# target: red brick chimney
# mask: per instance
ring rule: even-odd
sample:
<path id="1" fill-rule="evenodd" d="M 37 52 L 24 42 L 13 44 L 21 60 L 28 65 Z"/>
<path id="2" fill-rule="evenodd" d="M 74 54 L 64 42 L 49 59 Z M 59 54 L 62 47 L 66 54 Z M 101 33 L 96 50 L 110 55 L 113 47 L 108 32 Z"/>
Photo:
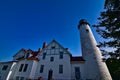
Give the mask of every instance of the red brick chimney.
<path id="1" fill-rule="evenodd" d="M 42 48 L 38 48 L 38 51 L 41 52 L 42 50 Z"/>
<path id="2" fill-rule="evenodd" d="M 47 43 L 45 41 L 43 44 L 43 48 L 42 46 L 43 49 L 47 47 Z"/>

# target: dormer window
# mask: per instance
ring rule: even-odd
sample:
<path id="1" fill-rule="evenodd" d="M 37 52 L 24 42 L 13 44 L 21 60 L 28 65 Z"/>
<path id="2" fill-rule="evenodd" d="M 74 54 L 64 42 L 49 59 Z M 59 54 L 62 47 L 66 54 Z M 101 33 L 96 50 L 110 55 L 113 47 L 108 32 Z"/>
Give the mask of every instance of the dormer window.
<path id="1" fill-rule="evenodd" d="M 28 58 L 30 54 L 31 53 L 27 53 L 25 56 L 25 58 Z"/>

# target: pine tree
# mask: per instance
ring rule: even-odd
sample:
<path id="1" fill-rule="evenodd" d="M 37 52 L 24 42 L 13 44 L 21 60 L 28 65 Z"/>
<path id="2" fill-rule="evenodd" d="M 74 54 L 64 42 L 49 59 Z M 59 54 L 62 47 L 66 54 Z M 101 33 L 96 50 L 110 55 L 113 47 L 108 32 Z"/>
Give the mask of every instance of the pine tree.
<path id="1" fill-rule="evenodd" d="M 113 48 L 114 48 L 114 50 L 110 52 L 107 51 L 107 54 L 108 52 L 111 56 L 112 57 L 114 56 L 115 58 L 120 57 L 120 0 L 105 0 L 104 7 L 104 11 L 100 13 L 100 17 L 98 19 L 99 22 L 97 24 L 93 25 L 96 29 L 96 32 L 101 35 L 102 38 L 103 36 L 104 40 L 104 41 L 99 43 L 99 47 L 102 48 L 108 47 Z M 104 51 L 106 51 L 105 48 Z"/>

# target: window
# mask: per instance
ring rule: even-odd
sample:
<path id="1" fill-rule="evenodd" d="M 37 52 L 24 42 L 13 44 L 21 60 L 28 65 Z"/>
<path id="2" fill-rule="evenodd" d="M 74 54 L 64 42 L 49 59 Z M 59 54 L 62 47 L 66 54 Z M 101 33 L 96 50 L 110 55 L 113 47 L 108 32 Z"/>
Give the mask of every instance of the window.
<path id="1" fill-rule="evenodd" d="M 86 32 L 89 32 L 88 28 L 87 30 L 86 28 Z"/>
<path id="2" fill-rule="evenodd" d="M 78 79 L 79 80 L 80 78 L 80 68 L 79 67 L 75 67 L 75 76 L 76 80 Z"/>
<path id="3" fill-rule="evenodd" d="M 28 65 L 29 64 L 25 64 L 24 70 L 22 71 L 26 72 Z"/>
<path id="4" fill-rule="evenodd" d="M 4 65 L 2 69 L 3 70 L 7 70 L 8 66 L 9 65 Z"/>
<path id="5" fill-rule="evenodd" d="M 22 77 L 16 76 L 16 80 L 24 80 L 24 77 Z"/>
<path id="6" fill-rule="evenodd" d="M 60 52 L 60 54 L 59 58 L 62 59 L 63 59 L 63 52 Z"/>
<path id="7" fill-rule="evenodd" d="M 75 72 L 80 72 L 80 68 L 79 67 L 75 67 Z"/>
<path id="8" fill-rule="evenodd" d="M 19 72 L 21 72 L 23 68 L 24 64 L 21 64 L 20 69 L 19 67 Z"/>
<path id="9" fill-rule="evenodd" d="M 31 53 L 27 53 L 25 57 L 26 58 L 28 58 L 30 54 Z"/>
<path id="10" fill-rule="evenodd" d="M 63 73 L 63 65 L 59 65 L 59 73 Z"/>
<path id="11" fill-rule="evenodd" d="M 41 59 L 45 59 L 46 55 L 46 53 L 43 53 L 43 58 Z"/>
<path id="12" fill-rule="evenodd" d="M 16 76 L 16 80 L 19 80 L 19 76 Z"/>
<path id="13" fill-rule="evenodd" d="M 44 65 L 41 65 L 40 69 L 40 73 L 43 73 L 44 67 Z"/>
<path id="14" fill-rule="evenodd" d="M 54 61 L 54 57 L 50 57 L 50 60 L 51 62 Z"/>
<path id="15" fill-rule="evenodd" d="M 24 80 L 24 77 L 21 77 L 20 80 Z"/>
<path id="16" fill-rule="evenodd" d="M 55 49 L 55 46 L 50 47 L 53 49 Z"/>

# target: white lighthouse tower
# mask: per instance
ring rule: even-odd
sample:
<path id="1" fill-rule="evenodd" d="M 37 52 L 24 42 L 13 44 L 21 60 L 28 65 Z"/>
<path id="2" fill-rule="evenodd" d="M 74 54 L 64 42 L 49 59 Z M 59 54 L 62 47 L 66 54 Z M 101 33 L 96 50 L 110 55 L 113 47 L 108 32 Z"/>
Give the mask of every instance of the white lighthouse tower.
<path id="1" fill-rule="evenodd" d="M 85 60 L 84 71 L 83 80 L 112 80 L 111 76 L 109 72 L 105 63 L 105 62 L 102 61 L 102 56 L 100 51 L 98 47 L 97 46 L 96 40 L 95 39 L 90 28 L 90 24 L 85 20 L 84 19 L 80 20 L 78 27 L 78 28 L 80 32 L 81 45 L 82 49 L 82 55 Z"/>

